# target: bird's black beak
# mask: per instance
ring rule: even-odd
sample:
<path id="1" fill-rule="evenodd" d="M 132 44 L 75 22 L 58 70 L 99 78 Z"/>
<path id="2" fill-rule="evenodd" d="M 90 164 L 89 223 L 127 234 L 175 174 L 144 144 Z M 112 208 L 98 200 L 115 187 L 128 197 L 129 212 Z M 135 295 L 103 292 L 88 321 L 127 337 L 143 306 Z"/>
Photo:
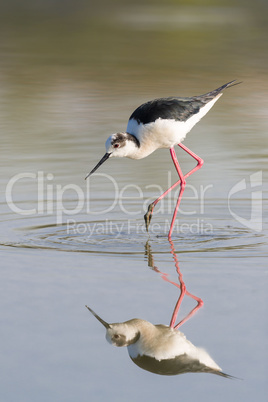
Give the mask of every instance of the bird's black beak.
<path id="1" fill-rule="evenodd" d="M 110 325 L 102 319 L 90 308 L 86 305 L 85 307 L 96 317 L 96 319 L 102 323 L 102 326 L 103 324 L 105 328 L 108 329 L 110 328 Z"/>
<path id="2" fill-rule="evenodd" d="M 99 168 L 106 160 L 110 157 L 111 153 L 106 153 L 103 157 L 93 169 L 85 178 L 85 180 Z"/>

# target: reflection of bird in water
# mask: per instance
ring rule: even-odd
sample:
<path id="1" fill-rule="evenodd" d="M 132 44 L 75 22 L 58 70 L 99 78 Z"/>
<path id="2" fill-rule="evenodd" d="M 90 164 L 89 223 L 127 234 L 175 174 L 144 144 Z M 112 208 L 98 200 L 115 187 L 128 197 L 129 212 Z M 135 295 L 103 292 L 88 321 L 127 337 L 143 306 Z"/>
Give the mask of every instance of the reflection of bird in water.
<path id="1" fill-rule="evenodd" d="M 109 324 L 101 318 L 90 308 L 86 306 L 89 311 L 103 324 L 106 329 L 106 339 L 112 344 L 116 346 L 127 346 L 130 358 L 141 368 L 154 373 L 164 375 L 173 375 L 191 372 L 202 372 L 215 374 L 232 379 L 230 375 L 223 373 L 221 369 L 213 360 L 204 349 L 196 347 L 177 329 L 196 313 L 203 306 L 203 301 L 198 297 L 188 291 L 183 280 L 173 242 L 169 239 L 172 254 L 178 276 L 178 283 L 169 279 L 167 274 L 160 271 L 154 263 L 154 258 L 148 241 L 145 246 L 145 254 L 148 260 L 148 264 L 153 270 L 161 275 L 162 279 L 174 285 L 180 289 L 179 297 L 174 309 L 169 326 L 160 324 L 156 325 L 141 319 L 134 319 L 121 323 L 117 323 Z M 197 302 L 196 306 L 176 325 L 177 318 L 181 304 L 186 295 Z"/>
<path id="2" fill-rule="evenodd" d="M 91 313 L 103 324 L 106 329 L 106 340 L 117 347 L 127 346 L 130 358 L 141 368 L 156 374 L 167 375 L 173 375 L 191 372 L 199 372 L 216 374 L 224 377 L 231 378 L 228 374 L 223 373 L 221 369 L 208 354 L 205 350 L 194 346 L 190 341 L 186 339 L 185 335 L 176 329 L 163 325 L 154 325 L 147 321 L 140 319 L 134 319 L 121 323 L 116 323 L 110 324 L 106 322 L 101 318 L 90 308 L 86 306 Z"/>
<path id="3" fill-rule="evenodd" d="M 133 159 L 140 159 L 149 155 L 157 149 L 162 148 L 169 148 L 171 156 L 180 180 L 167 190 L 157 199 L 149 205 L 147 213 L 144 217 L 147 230 L 149 226 L 154 208 L 159 201 L 174 188 L 180 184 L 180 190 L 178 200 L 174 212 L 168 236 L 170 239 L 172 232 L 176 216 L 185 186 L 185 179 L 200 168 L 204 161 L 181 143 L 185 138 L 187 134 L 201 118 L 207 114 L 207 113 L 222 94 L 223 90 L 234 85 L 234 80 L 214 90 L 203 95 L 184 98 L 180 97 L 173 97 L 156 99 L 143 104 L 136 109 L 132 114 L 129 119 L 126 131 L 114 134 L 109 137 L 106 142 L 106 152 L 103 157 L 86 178 L 93 173 L 110 157 L 127 157 Z M 177 144 L 185 151 L 197 161 L 197 166 L 184 175 L 183 174 L 177 159 L 174 147 Z"/>

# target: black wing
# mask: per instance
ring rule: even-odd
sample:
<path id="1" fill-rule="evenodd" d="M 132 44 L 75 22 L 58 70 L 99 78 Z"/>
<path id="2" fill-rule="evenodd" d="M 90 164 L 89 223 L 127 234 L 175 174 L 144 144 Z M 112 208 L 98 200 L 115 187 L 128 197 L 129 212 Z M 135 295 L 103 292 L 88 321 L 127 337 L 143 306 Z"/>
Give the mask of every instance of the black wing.
<path id="1" fill-rule="evenodd" d="M 239 84 L 232 81 L 212 91 L 203 95 L 183 98 L 181 97 L 175 97 L 161 98 L 150 101 L 145 103 L 140 106 L 134 111 L 130 117 L 130 120 L 135 119 L 138 123 L 147 124 L 153 122 L 158 118 L 167 119 L 173 119 L 179 121 L 184 121 L 188 120 L 191 116 L 199 112 L 200 108 L 212 100 L 221 92 L 226 88 L 235 85 Z"/>
<path id="2" fill-rule="evenodd" d="M 195 101 L 191 98 L 171 98 L 162 98 L 153 100 L 141 105 L 134 111 L 130 117 L 130 119 L 135 119 L 139 123 L 145 124 L 153 122 L 158 118 L 165 119 L 172 119 L 180 121 L 185 121 L 194 114 L 198 112 L 203 105 L 204 107 L 204 103 L 200 101 Z"/>

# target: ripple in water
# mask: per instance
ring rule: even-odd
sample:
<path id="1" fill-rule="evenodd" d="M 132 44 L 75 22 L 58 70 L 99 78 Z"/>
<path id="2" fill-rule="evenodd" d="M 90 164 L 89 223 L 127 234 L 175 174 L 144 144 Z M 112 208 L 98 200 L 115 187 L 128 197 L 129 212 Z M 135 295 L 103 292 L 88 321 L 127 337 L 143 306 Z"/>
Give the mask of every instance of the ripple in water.
<path id="1" fill-rule="evenodd" d="M 148 240 L 155 246 L 155 253 L 169 253 L 170 247 L 167 237 L 163 235 L 147 234 L 144 227 L 139 232 L 135 231 L 125 230 L 122 222 L 118 221 L 121 231 L 111 230 L 105 232 L 96 230 L 92 233 L 79 231 L 69 230 L 66 224 L 58 225 L 54 224 L 25 227 L 19 230 L 20 234 L 19 239 L 15 242 L 5 243 L 6 246 L 30 248 L 49 249 L 72 252 L 85 252 L 99 254 L 122 255 L 126 254 L 135 255 L 144 255 L 144 246 Z M 212 233 L 206 234 L 192 234 L 190 232 L 172 236 L 172 239 L 177 253 L 207 252 L 253 248 L 263 244 L 262 239 L 262 234 L 253 233 L 248 229 L 228 226 L 228 227 L 215 229 Z M 104 225 L 106 221 L 94 221 L 96 225 Z M 87 222 L 80 222 L 82 228 Z"/>

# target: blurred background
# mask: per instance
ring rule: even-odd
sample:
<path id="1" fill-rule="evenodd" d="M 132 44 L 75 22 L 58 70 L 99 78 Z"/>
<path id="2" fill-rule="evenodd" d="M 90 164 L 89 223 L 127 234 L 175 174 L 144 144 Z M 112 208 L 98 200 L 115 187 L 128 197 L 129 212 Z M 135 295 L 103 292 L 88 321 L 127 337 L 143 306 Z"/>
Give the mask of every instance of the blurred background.
<path id="1" fill-rule="evenodd" d="M 110 132 L 125 129 L 128 118 L 134 108 L 144 101 L 156 97 L 176 95 L 181 96 L 199 95 L 235 78 L 244 82 L 237 93 L 243 106 L 234 101 L 239 120 L 244 130 L 248 129 L 243 117 L 258 115 L 257 124 L 264 124 L 262 112 L 267 109 L 267 29 L 267 2 L 259 0 L 254 2 L 238 0 L 226 1 L 164 1 L 120 1 L 59 1 L 18 1 L 13 0 L 0 3 L 0 124 L 4 162 L 9 165 L 11 174 L 18 170 L 10 162 L 16 151 L 21 154 L 22 147 L 31 152 L 42 147 L 49 147 L 51 156 L 59 158 L 58 151 L 68 147 L 67 140 L 76 137 L 80 144 L 87 133 L 87 146 L 93 142 L 100 143 L 98 135 L 104 140 Z M 8 153 L 12 146 L 12 156 Z"/>

